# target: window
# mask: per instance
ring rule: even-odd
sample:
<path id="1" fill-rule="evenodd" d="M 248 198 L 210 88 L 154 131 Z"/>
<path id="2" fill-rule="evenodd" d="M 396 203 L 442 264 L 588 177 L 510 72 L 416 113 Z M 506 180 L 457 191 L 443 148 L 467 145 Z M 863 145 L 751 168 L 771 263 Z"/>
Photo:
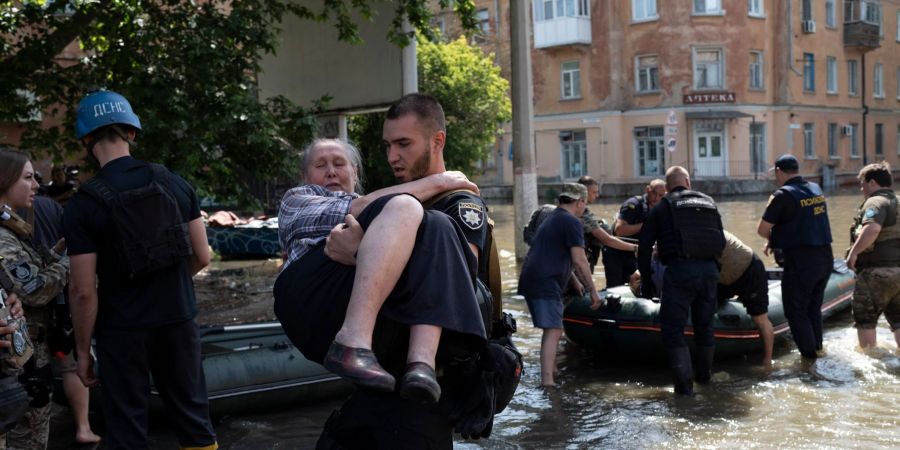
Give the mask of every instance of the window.
<path id="1" fill-rule="evenodd" d="M 851 131 L 851 135 L 849 136 L 850 158 L 859 158 L 860 154 L 859 152 L 858 139 L 858 123 L 850 123 Z"/>
<path id="2" fill-rule="evenodd" d="M 696 49 L 694 55 L 694 88 L 700 89 L 723 88 L 724 71 L 723 68 L 723 55 L 721 49 Z"/>
<path id="3" fill-rule="evenodd" d="M 900 100 L 900 66 L 898 66 L 896 75 L 896 79 L 897 85 L 896 84 L 897 92 L 897 99 Z"/>
<path id="4" fill-rule="evenodd" d="M 543 21 L 561 17 L 572 17 L 581 16 L 585 17 L 589 15 L 588 0 L 535 0 L 534 5 L 535 21 Z M 488 10 L 480 10 L 478 18 L 481 19 L 480 13 Z"/>
<path id="5" fill-rule="evenodd" d="M 756 51 L 750 51 L 749 80 L 749 88 L 754 89 L 764 89 L 763 76 L 763 56 L 762 52 Z"/>
<path id="6" fill-rule="evenodd" d="M 554 11 L 553 0 L 535 0 L 535 15 L 537 21 L 552 20 L 554 16 Z"/>
<path id="7" fill-rule="evenodd" d="M 659 78 L 658 58 L 654 55 L 638 56 L 636 59 L 636 88 L 638 92 L 654 92 L 659 90 Z"/>
<path id="8" fill-rule="evenodd" d="M 17 118 L 19 122 L 33 122 L 42 120 L 42 110 L 36 106 L 37 98 L 34 92 L 32 91 L 21 89 L 15 89 L 16 95 L 25 101 L 28 106 L 27 109 L 24 109 L 19 113 Z"/>
<path id="9" fill-rule="evenodd" d="M 766 173 L 768 169 L 766 159 L 765 134 L 765 124 L 763 123 L 752 122 L 750 126 L 750 157 L 751 169 L 753 173 Z"/>
<path id="10" fill-rule="evenodd" d="M 561 144 L 561 151 L 563 178 L 566 179 L 578 178 L 587 174 L 586 161 L 586 136 L 584 130 L 580 131 L 564 131 L 560 132 L 559 136 Z"/>
<path id="11" fill-rule="evenodd" d="M 900 42 L 900 10 L 898 10 L 897 15 L 897 20 L 896 41 Z"/>
<path id="12" fill-rule="evenodd" d="M 848 95 L 858 95 L 858 61 L 854 60 L 847 60 L 848 82 Z"/>
<path id="13" fill-rule="evenodd" d="M 826 0 L 825 5 L 825 20 L 826 26 L 832 28 L 836 27 L 836 13 L 835 0 Z"/>
<path id="14" fill-rule="evenodd" d="M 814 145 L 814 123 L 803 123 L 803 136 L 804 154 L 806 158 L 810 159 L 814 159 L 816 156 Z"/>
<path id="15" fill-rule="evenodd" d="M 827 140 L 828 154 L 829 158 L 839 158 L 837 150 L 838 129 L 838 125 L 835 123 L 829 123 L 828 126 Z"/>
<path id="16" fill-rule="evenodd" d="M 812 0 L 802 0 L 802 11 L 801 9 L 802 20 L 808 21 L 809 20 L 813 20 L 812 7 Z"/>
<path id="17" fill-rule="evenodd" d="M 562 62 L 561 71 L 561 81 L 562 87 L 561 95 L 563 99 L 581 98 L 580 85 L 580 64 L 578 61 Z"/>
<path id="18" fill-rule="evenodd" d="M 754 16 L 760 17 L 764 16 L 764 12 L 763 8 L 764 4 L 764 0 L 748 0 L 748 5 L 749 15 Z"/>
<path id="19" fill-rule="evenodd" d="M 883 143 L 884 145 L 883 128 L 883 124 L 877 122 L 874 126 L 875 151 L 875 155 L 883 156 L 884 152 Z"/>
<path id="20" fill-rule="evenodd" d="M 665 171 L 664 129 L 661 125 L 657 127 L 638 127 L 634 129 L 634 142 L 635 154 L 637 162 L 636 167 L 636 176 L 663 176 Z"/>
<path id="21" fill-rule="evenodd" d="M 693 14 L 722 14 L 721 0 L 693 0 Z"/>
<path id="22" fill-rule="evenodd" d="M 897 142 L 896 140 L 897 153 L 900 154 L 900 124 L 898 124 L 897 129 Z"/>
<path id="23" fill-rule="evenodd" d="M 478 22 L 477 27 L 478 33 L 482 35 L 486 35 L 490 33 L 490 17 L 488 9 L 481 9 L 476 12 L 476 18 Z"/>
<path id="24" fill-rule="evenodd" d="M 658 16 L 656 6 L 656 0 L 632 0 L 632 19 L 635 21 L 658 19 Z"/>
<path id="25" fill-rule="evenodd" d="M 881 63 L 877 63 L 874 65 L 873 78 L 873 97 L 879 98 L 883 98 L 884 96 L 883 70 L 883 66 Z"/>
<path id="26" fill-rule="evenodd" d="M 815 91 L 815 76 L 814 55 L 810 53 L 803 53 L 803 87 L 804 91 L 813 92 Z"/>
<path id="27" fill-rule="evenodd" d="M 837 93 L 838 88 L 837 73 L 837 61 L 835 57 L 827 57 L 826 62 L 826 89 L 828 93 Z"/>

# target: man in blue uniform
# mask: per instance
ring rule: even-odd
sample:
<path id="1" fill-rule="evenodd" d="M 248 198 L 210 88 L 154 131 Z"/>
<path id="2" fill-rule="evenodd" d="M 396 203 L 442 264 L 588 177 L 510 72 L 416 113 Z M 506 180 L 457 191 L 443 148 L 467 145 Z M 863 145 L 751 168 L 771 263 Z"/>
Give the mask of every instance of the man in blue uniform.
<path id="1" fill-rule="evenodd" d="M 806 358 L 816 358 L 818 351 L 822 349 L 823 331 L 821 308 L 825 289 L 833 266 L 832 239 L 825 198 L 820 187 L 816 184 L 803 179 L 799 174 L 799 162 L 793 155 L 785 154 L 778 158 L 773 169 L 776 183 L 781 187 L 773 193 L 758 225 L 758 234 L 768 240 L 764 253 L 775 252 L 776 260 L 785 267 L 781 287 L 784 310 L 794 340 L 802 356 Z"/>
<path id="2" fill-rule="evenodd" d="M 720 275 L 716 260 L 725 248 L 725 239 L 720 215 L 713 199 L 706 195 L 692 190 L 689 175 L 681 166 L 673 166 L 666 171 L 666 187 L 669 193 L 650 212 L 641 232 L 638 255 L 641 277 L 642 297 L 652 298 L 656 292 L 651 264 L 654 243 L 656 244 L 660 262 L 666 267 L 663 277 L 662 295 L 660 311 L 661 334 L 674 375 L 675 393 L 681 395 L 693 395 L 693 376 L 700 383 L 709 382 L 714 351 L 714 335 L 712 323 L 717 303 L 717 283 Z M 684 329 L 689 314 L 691 318 L 697 354 L 696 373 L 693 369 L 690 352 L 684 338 Z"/>
<path id="3" fill-rule="evenodd" d="M 194 320 L 197 313 L 192 277 L 210 262 L 209 248 L 196 194 L 187 182 L 164 167 L 140 161 L 130 156 L 130 148 L 142 124 L 129 103 L 121 94 L 100 90 L 85 97 L 79 105 L 76 120 L 76 136 L 101 166 L 97 174 L 67 203 L 63 219 L 65 236 L 71 261 L 70 304 L 76 341 L 77 373 L 87 387 L 103 382 L 104 448 L 117 449 L 147 448 L 147 421 L 151 372 L 182 448 L 217 449 L 216 437 L 210 419 L 198 328 Z M 91 355 L 91 335 L 96 339 L 97 360 L 103 372 L 96 376 Z M 145 231 L 128 240 L 121 237 L 135 230 Z M 128 215 L 141 220 L 127 220 Z M 142 254 L 139 249 L 152 249 Z"/>
<path id="4" fill-rule="evenodd" d="M 653 179 L 645 188 L 645 194 L 631 197 L 622 204 L 614 225 L 613 236 L 638 240 L 643 224 L 647 219 L 651 209 L 666 195 L 666 183 L 659 179 Z M 607 247 L 603 248 L 603 261 L 607 287 L 617 286 L 627 284 L 631 276 L 637 269 L 637 263 L 634 253 L 613 248 Z"/>

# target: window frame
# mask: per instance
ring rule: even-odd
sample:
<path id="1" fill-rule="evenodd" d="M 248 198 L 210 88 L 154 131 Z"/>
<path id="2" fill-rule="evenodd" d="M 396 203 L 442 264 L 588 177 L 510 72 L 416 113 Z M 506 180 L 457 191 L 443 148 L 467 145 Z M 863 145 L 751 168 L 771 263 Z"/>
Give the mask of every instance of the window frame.
<path id="1" fill-rule="evenodd" d="M 765 65 L 764 52 L 757 50 L 750 50 L 748 89 L 753 90 L 765 90 Z M 758 79 L 757 83 L 753 82 Z"/>
<path id="2" fill-rule="evenodd" d="M 587 142 L 585 129 L 572 129 L 568 130 L 561 130 L 558 135 L 560 146 L 560 175 L 561 179 L 566 180 L 576 179 L 588 173 L 587 166 Z M 576 174 L 572 174 L 572 169 L 570 164 L 566 164 L 567 153 L 572 151 L 580 151 L 580 156 L 582 159 L 582 167 L 580 173 Z M 571 140 L 566 141 L 562 136 L 567 133 L 571 133 Z M 583 140 L 578 140 L 577 137 L 583 137 Z"/>
<path id="3" fill-rule="evenodd" d="M 873 128 L 874 142 L 874 154 L 877 156 L 884 156 L 884 123 L 875 123 Z"/>
<path id="4" fill-rule="evenodd" d="M 485 8 L 481 8 L 476 11 L 475 16 L 477 23 L 476 25 L 477 33 L 483 36 L 487 36 L 491 33 L 490 16 L 491 18 L 489 9 Z M 483 19 L 481 16 L 482 12 L 484 15 Z"/>
<path id="5" fill-rule="evenodd" d="M 767 173 L 768 169 L 766 158 L 767 149 L 766 148 L 766 122 L 752 122 L 749 128 L 750 162 L 750 166 L 751 173 L 755 173 L 762 174 Z M 759 148 L 759 154 L 754 157 L 754 153 L 757 147 Z M 758 129 L 759 133 L 755 133 L 754 126 Z"/>
<path id="6" fill-rule="evenodd" d="M 665 145 L 664 126 L 660 125 L 654 126 L 639 126 L 632 129 L 634 163 L 634 177 L 659 177 L 664 176 L 666 167 L 666 152 Z M 646 154 L 650 151 L 654 145 L 657 153 L 659 162 L 658 173 L 647 173 L 646 166 L 647 159 Z M 645 156 L 642 158 L 642 151 Z"/>
<path id="7" fill-rule="evenodd" d="M 636 92 L 641 94 L 650 93 L 656 93 L 660 92 L 659 79 L 659 55 L 654 54 L 635 55 L 635 88 Z M 648 85 L 646 89 L 642 89 L 642 72 L 646 70 L 650 71 L 647 76 Z M 641 60 L 646 58 L 655 58 L 656 62 L 655 65 L 641 65 Z M 655 88 L 653 85 L 654 73 L 653 69 L 655 69 Z"/>
<path id="8" fill-rule="evenodd" d="M 748 14 L 750 17 L 763 18 L 765 17 L 765 0 L 748 0 Z M 756 8 L 753 8 L 755 4 Z"/>
<path id="9" fill-rule="evenodd" d="M 807 122 L 802 125 L 804 154 L 805 159 L 817 159 L 817 156 L 815 152 L 815 123 Z"/>
<path id="10" fill-rule="evenodd" d="M 882 63 L 875 63 L 873 67 L 873 84 L 872 88 L 873 94 L 873 98 L 883 99 L 885 97 L 884 88 L 884 72 Z"/>
<path id="11" fill-rule="evenodd" d="M 725 82 L 726 78 L 726 65 L 724 47 L 694 47 L 692 50 L 692 86 L 694 90 L 721 90 L 726 88 Z M 698 53 L 716 52 L 718 55 L 717 73 L 718 71 L 718 86 L 698 86 L 699 77 L 698 76 Z"/>
<path id="12" fill-rule="evenodd" d="M 850 140 L 849 145 L 849 154 L 850 158 L 856 159 L 860 158 L 859 143 L 858 135 L 859 123 L 851 123 L 849 124 L 853 131 L 851 136 L 849 136 Z"/>
<path id="13" fill-rule="evenodd" d="M 827 123 L 827 150 L 829 159 L 838 159 L 841 157 L 838 153 L 837 141 L 838 141 L 838 123 Z"/>
<path id="14" fill-rule="evenodd" d="M 691 10 L 693 16 L 719 16 L 724 15 L 723 0 L 691 0 L 692 6 Z M 703 2 L 704 6 L 704 11 L 697 11 L 698 2 Z M 710 11 L 710 2 L 715 4 L 714 8 Z"/>
<path id="15" fill-rule="evenodd" d="M 580 60 L 570 60 L 560 62 L 560 96 L 561 100 L 566 100 L 581 99 L 581 89 L 580 84 L 581 80 L 580 73 Z M 573 76 L 576 78 L 577 83 L 573 82 L 573 80 L 569 80 L 572 92 L 570 95 L 566 95 L 566 75 Z M 574 69 L 566 69 L 565 66 L 573 63 L 578 66 Z"/>
<path id="16" fill-rule="evenodd" d="M 833 29 L 837 27 L 837 8 L 835 0 L 825 0 L 825 27 Z M 830 9 L 828 8 L 830 4 Z"/>
<path id="17" fill-rule="evenodd" d="M 656 0 L 632 0 L 631 4 L 632 10 L 631 18 L 633 23 L 643 22 L 657 20 L 659 19 L 659 15 L 658 6 Z M 639 4 L 644 5 L 641 10 L 645 11 L 645 15 L 642 17 L 638 17 L 637 14 L 638 9 L 637 6 Z"/>
<path id="18" fill-rule="evenodd" d="M 847 62 L 848 84 L 848 96 L 859 96 L 859 61 L 854 59 L 848 59 Z"/>
<path id="19" fill-rule="evenodd" d="M 815 93 L 815 55 L 812 53 L 803 53 L 803 91 L 806 93 Z"/>
<path id="20" fill-rule="evenodd" d="M 837 63 L 837 57 L 827 56 L 826 59 L 826 93 L 831 94 L 837 94 L 839 85 Z"/>

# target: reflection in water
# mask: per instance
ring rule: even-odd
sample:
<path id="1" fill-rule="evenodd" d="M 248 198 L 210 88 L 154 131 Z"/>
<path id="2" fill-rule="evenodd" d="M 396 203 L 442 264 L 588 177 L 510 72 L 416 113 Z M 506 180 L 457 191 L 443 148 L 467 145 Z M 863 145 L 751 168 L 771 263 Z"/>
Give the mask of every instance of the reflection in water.
<path id="1" fill-rule="evenodd" d="M 826 323 L 825 344 L 826 356 L 811 363 L 802 360 L 791 342 L 782 341 L 776 344 L 772 373 L 765 373 L 758 365 L 759 355 L 728 361 L 716 361 L 712 384 L 698 387 L 696 398 L 674 398 L 668 371 L 663 362 L 647 361 L 646 365 L 620 367 L 564 343 L 559 356 L 560 388 L 549 390 L 539 387 L 539 363 L 540 331 L 533 328 L 523 299 L 514 295 L 518 271 L 513 249 L 513 211 L 511 205 L 493 205 L 490 211 L 497 224 L 497 242 L 502 251 L 507 310 L 513 314 L 520 328 L 514 337 L 527 362 L 524 377 L 514 399 L 505 412 L 497 416 L 492 437 L 478 441 L 456 441 L 455 448 L 464 449 L 699 448 L 896 448 L 900 439 L 900 378 L 900 358 L 883 317 L 878 327 L 879 347 L 865 354 L 857 349 L 856 335 L 848 312 Z M 324 421 L 339 402 L 299 406 L 287 411 L 223 419 L 216 428 L 223 448 L 257 450 L 263 448 L 312 448 Z M 767 199 L 763 196 L 721 200 L 726 227 L 760 253 L 765 243 L 754 233 Z M 862 196 L 855 191 L 829 196 L 829 209 L 836 255 L 842 255 L 849 244 L 848 227 Z M 613 218 L 619 203 L 607 202 L 590 206 L 598 217 Z M 176 442 L 169 432 L 160 432 L 154 436 L 154 448 L 172 448 Z M 605 286 L 600 266 L 596 276 L 598 286 Z"/>

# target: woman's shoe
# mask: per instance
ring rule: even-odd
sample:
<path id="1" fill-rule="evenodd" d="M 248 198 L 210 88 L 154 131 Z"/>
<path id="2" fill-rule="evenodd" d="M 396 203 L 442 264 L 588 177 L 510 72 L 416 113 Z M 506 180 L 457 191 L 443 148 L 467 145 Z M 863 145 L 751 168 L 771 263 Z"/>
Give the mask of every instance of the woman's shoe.
<path id="1" fill-rule="evenodd" d="M 394 377 L 380 366 L 374 353 L 370 349 L 357 348 L 345 346 L 335 341 L 331 345 L 324 359 L 324 367 L 333 373 L 358 385 L 367 387 L 382 391 L 390 392 L 394 391 L 396 381 Z"/>
<path id="2" fill-rule="evenodd" d="M 414 362 L 408 364 L 406 371 L 401 381 L 400 390 L 400 396 L 408 400 L 416 401 L 422 403 L 435 403 L 440 399 L 441 393 L 441 388 L 437 381 L 434 369 L 424 362 Z"/>

